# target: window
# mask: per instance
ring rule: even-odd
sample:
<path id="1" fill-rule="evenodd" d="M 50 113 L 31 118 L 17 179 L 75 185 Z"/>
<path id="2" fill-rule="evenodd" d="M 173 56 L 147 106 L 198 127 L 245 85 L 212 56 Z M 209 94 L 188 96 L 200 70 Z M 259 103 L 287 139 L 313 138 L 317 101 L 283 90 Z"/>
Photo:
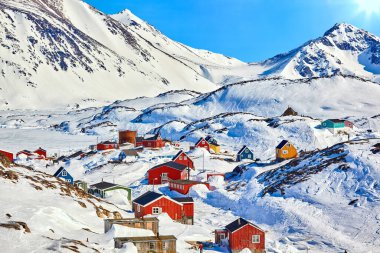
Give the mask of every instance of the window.
<path id="1" fill-rule="evenodd" d="M 184 156 L 184 160 L 187 160 L 187 156 Z"/>
<path id="2" fill-rule="evenodd" d="M 179 156 L 179 160 L 182 160 L 182 156 Z"/>
<path id="3" fill-rule="evenodd" d="M 161 176 L 162 181 L 163 180 L 167 180 L 168 178 L 168 173 L 162 173 Z"/>
<path id="4" fill-rule="evenodd" d="M 205 141 L 202 141 L 202 144 L 205 144 Z"/>
<path id="5" fill-rule="evenodd" d="M 62 176 L 67 176 L 67 171 L 63 170 L 62 172 Z"/>
<path id="6" fill-rule="evenodd" d="M 225 238 L 225 234 L 220 234 L 219 237 L 220 240 L 224 240 Z"/>
<path id="7" fill-rule="evenodd" d="M 149 249 L 151 250 L 155 250 L 155 243 L 154 242 L 150 242 L 149 245 Z"/>
<path id="8" fill-rule="evenodd" d="M 141 208 L 140 210 L 140 205 L 137 204 L 137 212 L 140 212 Z"/>
<path id="9" fill-rule="evenodd" d="M 244 151 L 247 153 L 250 151 L 247 149 Z"/>
<path id="10" fill-rule="evenodd" d="M 161 208 L 157 207 L 153 207 L 152 210 L 152 214 L 160 214 L 161 212 Z"/>
<path id="11" fill-rule="evenodd" d="M 253 235 L 252 238 L 252 243 L 260 243 L 260 235 Z"/>
<path id="12" fill-rule="evenodd" d="M 169 243 L 165 241 L 163 241 L 162 244 L 162 249 L 165 250 L 169 249 Z"/>
<path id="13" fill-rule="evenodd" d="M 252 158 L 251 154 L 248 154 L 248 158 L 251 159 Z"/>
<path id="14" fill-rule="evenodd" d="M 288 150 L 283 150 L 283 154 L 288 154 Z"/>
<path id="15" fill-rule="evenodd" d="M 66 179 L 66 182 L 71 183 L 71 179 Z"/>

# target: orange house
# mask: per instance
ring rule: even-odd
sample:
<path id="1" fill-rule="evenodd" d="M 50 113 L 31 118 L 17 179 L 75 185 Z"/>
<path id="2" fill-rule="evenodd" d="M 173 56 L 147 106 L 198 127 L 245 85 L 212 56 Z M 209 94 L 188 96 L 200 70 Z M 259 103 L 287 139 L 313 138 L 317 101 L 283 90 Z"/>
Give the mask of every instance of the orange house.
<path id="1" fill-rule="evenodd" d="M 276 148 L 276 158 L 279 159 L 287 159 L 296 158 L 298 154 L 296 149 L 293 144 L 286 140 L 283 140 Z"/>

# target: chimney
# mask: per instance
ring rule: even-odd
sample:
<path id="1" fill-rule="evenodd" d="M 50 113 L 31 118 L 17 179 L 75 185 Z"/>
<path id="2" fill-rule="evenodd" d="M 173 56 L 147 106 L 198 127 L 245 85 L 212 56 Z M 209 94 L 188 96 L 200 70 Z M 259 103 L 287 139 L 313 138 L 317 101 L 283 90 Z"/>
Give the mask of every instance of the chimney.
<path id="1" fill-rule="evenodd" d="M 240 227 L 241 223 L 240 218 L 238 218 L 238 224 Z"/>

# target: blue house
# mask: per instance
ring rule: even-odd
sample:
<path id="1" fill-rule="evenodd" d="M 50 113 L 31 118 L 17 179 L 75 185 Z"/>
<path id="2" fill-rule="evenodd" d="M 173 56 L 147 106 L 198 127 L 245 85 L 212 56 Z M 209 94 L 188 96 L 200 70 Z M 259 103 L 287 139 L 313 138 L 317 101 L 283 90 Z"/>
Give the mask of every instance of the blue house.
<path id="1" fill-rule="evenodd" d="M 73 178 L 67 171 L 67 170 L 62 167 L 57 170 L 57 171 L 54 175 L 54 177 L 60 178 L 68 183 L 73 184 L 74 184 L 74 182 Z"/>
<path id="2" fill-rule="evenodd" d="M 237 157 L 236 161 L 238 161 L 238 162 L 243 160 L 244 159 L 248 159 L 253 160 L 254 156 L 253 157 L 253 153 L 246 145 L 237 153 Z"/>

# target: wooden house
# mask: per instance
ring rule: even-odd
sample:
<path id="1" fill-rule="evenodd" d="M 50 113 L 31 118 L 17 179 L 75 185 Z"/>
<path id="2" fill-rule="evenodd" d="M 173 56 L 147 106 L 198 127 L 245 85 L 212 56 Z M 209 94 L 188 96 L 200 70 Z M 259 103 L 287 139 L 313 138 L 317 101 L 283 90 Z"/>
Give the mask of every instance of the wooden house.
<path id="1" fill-rule="evenodd" d="M 135 199 L 132 204 L 136 219 L 137 218 L 141 218 L 147 215 L 158 215 L 162 213 L 167 213 L 172 220 L 186 224 L 193 224 L 194 210 L 194 202 L 192 198 L 170 198 L 162 194 L 153 191 L 149 191 Z"/>
<path id="2" fill-rule="evenodd" d="M 192 186 L 201 184 L 205 185 L 210 191 L 210 187 L 209 183 L 205 182 L 194 181 L 190 180 L 170 180 L 169 183 L 169 189 L 173 191 L 173 190 L 185 195 L 188 194 L 189 191 Z"/>
<path id="3" fill-rule="evenodd" d="M 40 147 L 38 149 L 33 152 L 36 154 L 37 154 L 42 157 L 45 158 L 47 157 L 47 151 L 44 149 Z"/>
<path id="4" fill-rule="evenodd" d="M 119 131 L 119 144 L 121 145 L 126 143 L 130 143 L 134 145 L 136 144 L 137 131 L 126 130 L 124 131 Z"/>
<path id="5" fill-rule="evenodd" d="M 144 217 L 142 218 L 133 218 L 113 219 L 105 219 L 104 222 L 104 232 L 106 233 L 111 229 L 114 224 L 132 228 L 137 228 L 149 230 L 153 231 L 154 234 L 157 235 L 159 234 L 159 222 L 158 218 L 154 217 Z"/>
<path id="6" fill-rule="evenodd" d="M 276 158 L 279 159 L 289 159 L 296 158 L 298 154 L 296 149 L 293 144 L 286 140 L 284 140 L 280 142 L 276 148 Z"/>
<path id="7" fill-rule="evenodd" d="M 211 136 L 208 136 L 204 139 L 209 143 L 210 149 L 211 149 L 215 152 L 213 153 L 220 153 L 220 146 L 217 141 L 216 139 Z"/>
<path id="8" fill-rule="evenodd" d="M 112 183 L 102 181 L 102 182 L 96 184 L 90 185 L 88 192 L 93 195 L 103 198 L 106 198 L 112 196 L 112 194 L 116 191 L 121 191 L 126 193 L 127 198 L 129 202 L 131 202 L 132 196 L 132 191 L 130 188 L 120 185 Z"/>
<path id="9" fill-rule="evenodd" d="M 176 163 L 182 164 L 192 169 L 194 169 L 194 164 L 191 158 L 182 150 L 181 150 L 173 157 L 172 161 Z"/>
<path id="10" fill-rule="evenodd" d="M 242 218 L 240 218 L 229 224 L 223 229 L 219 229 L 215 230 L 215 243 L 222 245 L 224 240 L 228 241 L 229 248 L 232 253 L 236 253 L 246 248 L 248 248 L 253 253 L 265 253 L 265 233 L 262 229 L 250 222 L 249 222 Z"/>
<path id="11" fill-rule="evenodd" d="M 143 142 L 144 138 L 142 137 L 136 137 L 135 140 L 135 147 L 143 147 Z"/>
<path id="12" fill-rule="evenodd" d="M 204 148 L 208 151 L 210 152 L 210 144 L 204 139 L 206 138 L 201 137 L 203 138 L 201 138 L 195 143 L 195 147 L 198 148 Z"/>
<path id="13" fill-rule="evenodd" d="M 115 248 L 122 248 L 125 243 L 133 243 L 136 247 L 138 252 L 145 253 L 153 252 L 156 253 L 176 253 L 176 237 L 172 235 L 160 235 L 158 236 L 133 237 L 118 237 L 114 238 L 115 244 Z"/>
<path id="14" fill-rule="evenodd" d="M 162 136 L 158 133 L 150 137 L 146 138 L 145 137 L 142 141 L 142 145 L 147 148 L 161 148 L 165 146 L 165 143 L 161 137 Z"/>
<path id="15" fill-rule="evenodd" d="M 31 158 L 35 156 L 35 154 L 32 154 L 34 153 L 28 150 L 23 150 L 19 152 L 15 155 L 18 157 L 20 156 L 24 156 L 28 158 Z"/>
<path id="16" fill-rule="evenodd" d="M 74 182 L 73 178 L 65 168 L 61 167 L 55 172 L 57 173 L 53 174 L 55 175 L 53 176 L 61 179 L 70 184 L 73 184 Z"/>
<path id="17" fill-rule="evenodd" d="M 79 188 L 86 192 L 87 194 L 88 190 L 88 186 L 87 182 L 80 180 L 76 180 L 75 182 L 74 180 L 74 185 Z"/>
<path id="18" fill-rule="evenodd" d="M 100 151 L 115 149 L 118 149 L 119 148 L 119 144 L 115 142 L 110 141 L 106 141 L 104 142 L 98 143 L 96 147 L 97 150 Z"/>
<path id="19" fill-rule="evenodd" d="M 252 160 L 253 160 L 254 156 L 253 157 L 253 153 L 247 146 L 243 146 L 237 154 L 237 156 L 236 161 L 239 162 L 245 159 Z"/>
<path id="20" fill-rule="evenodd" d="M 0 151 L 0 156 L 2 156 L 9 160 L 9 162 L 13 162 L 14 158 L 13 153 L 1 150 Z"/>
<path id="21" fill-rule="evenodd" d="M 147 172 L 148 176 L 148 184 L 152 185 L 161 184 L 167 183 L 169 179 L 174 180 L 188 179 L 188 167 L 182 164 L 177 163 L 172 161 L 166 163 L 158 165 L 152 168 Z"/>

